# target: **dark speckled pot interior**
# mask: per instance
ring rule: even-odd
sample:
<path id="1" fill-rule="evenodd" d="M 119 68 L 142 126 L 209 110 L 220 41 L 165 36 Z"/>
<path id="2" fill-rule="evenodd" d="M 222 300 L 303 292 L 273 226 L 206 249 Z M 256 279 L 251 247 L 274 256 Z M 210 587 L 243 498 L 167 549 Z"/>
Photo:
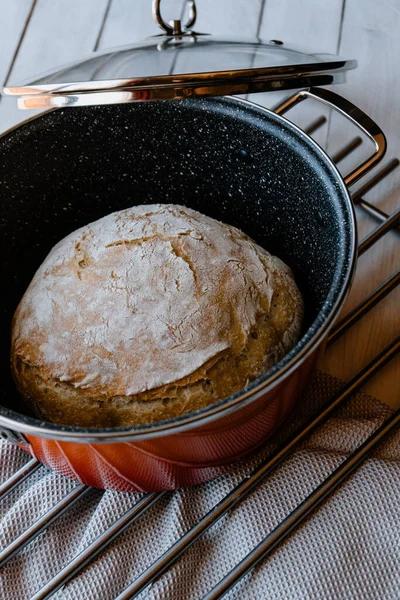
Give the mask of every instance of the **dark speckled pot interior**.
<path id="1" fill-rule="evenodd" d="M 1 325 L 1 382 L 0 413 L 18 418 L 12 411 L 27 412 L 15 390 L 9 370 L 9 334 L 12 315 L 33 274 L 54 244 L 71 231 L 110 212 L 136 204 L 163 203 L 184 204 L 220 220 L 239 227 L 272 253 L 276 254 L 290 265 L 305 299 L 306 313 L 303 337 L 291 354 L 299 352 L 322 325 L 343 291 L 351 270 L 354 236 L 349 198 L 344 185 L 330 161 L 308 137 L 282 118 L 247 103 L 227 98 L 81 108 L 54 111 L 23 125 L 0 139 L 0 171 L 2 270 L 3 295 Z M 289 355 L 276 367 L 281 369 Z"/>

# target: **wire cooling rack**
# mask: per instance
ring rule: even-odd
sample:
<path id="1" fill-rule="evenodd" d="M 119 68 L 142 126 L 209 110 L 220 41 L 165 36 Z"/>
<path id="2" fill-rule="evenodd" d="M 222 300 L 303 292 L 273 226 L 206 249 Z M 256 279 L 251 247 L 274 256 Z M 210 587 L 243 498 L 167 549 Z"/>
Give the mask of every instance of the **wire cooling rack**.
<path id="1" fill-rule="evenodd" d="M 352 379 L 304 426 L 262 463 L 219 502 L 120 594 L 115 600 L 126 600 L 137 597 L 142 591 L 170 568 L 188 548 L 227 513 L 232 510 L 259 485 L 305 440 L 360 388 L 397 355 L 400 349 L 400 337 L 397 337 Z M 354 452 L 222 579 L 204 596 L 203 600 L 215 600 L 223 596 L 238 583 L 240 579 L 262 560 L 283 540 L 332 492 L 339 486 L 342 482 L 400 423 L 399 409 Z M 113 523 L 37 592 L 32 596 L 31 600 L 43 600 L 50 597 L 77 574 L 131 525 L 140 518 L 144 518 L 147 511 L 164 496 L 166 492 L 147 494 Z M 379 222 L 378 226 L 360 242 L 358 251 L 359 257 L 393 228 L 399 234 L 400 208 L 389 216 L 367 201 L 364 196 L 399 165 L 399 159 L 392 159 L 352 195 L 353 202 Z M 70 492 L 6 547 L 0 550 L 0 569 L 56 521 L 91 489 L 80 484 Z M 333 328 L 330 334 L 328 344 L 333 344 L 350 328 L 391 292 L 400 283 L 400 269 L 395 272 Z M 37 460 L 32 459 L 0 486 L 0 502 L 23 482 L 32 476 L 42 465 Z M 331 157 L 336 165 L 354 151 L 362 142 L 361 138 L 356 137 Z M 325 117 L 320 117 L 305 129 L 306 133 L 312 134 L 325 123 Z"/>

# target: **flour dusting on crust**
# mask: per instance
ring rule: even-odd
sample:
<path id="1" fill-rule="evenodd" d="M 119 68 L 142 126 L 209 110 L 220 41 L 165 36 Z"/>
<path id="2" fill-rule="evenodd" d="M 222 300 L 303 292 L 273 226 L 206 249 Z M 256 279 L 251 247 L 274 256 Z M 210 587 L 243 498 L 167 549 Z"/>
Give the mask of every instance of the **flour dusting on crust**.
<path id="1" fill-rule="evenodd" d="M 149 205 L 134 207 L 111 214 L 70 234 L 55 246 L 35 275 L 16 312 L 13 330 L 13 353 L 28 365 L 39 368 L 44 378 L 54 379 L 84 390 L 87 397 L 132 396 L 192 377 L 192 382 L 220 359 L 228 355 L 239 355 L 246 346 L 252 330 L 261 314 L 268 314 L 277 282 L 287 281 L 294 287 L 290 269 L 258 246 L 240 231 L 185 207 L 173 205 Z M 289 321 L 282 343 L 288 351 L 299 335 L 301 308 Z"/>

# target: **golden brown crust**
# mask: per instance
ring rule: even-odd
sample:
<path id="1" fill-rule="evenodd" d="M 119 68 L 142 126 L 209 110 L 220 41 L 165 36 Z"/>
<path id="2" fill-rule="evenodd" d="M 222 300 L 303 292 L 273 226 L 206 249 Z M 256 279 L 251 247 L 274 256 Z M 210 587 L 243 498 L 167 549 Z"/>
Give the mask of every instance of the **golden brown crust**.
<path id="1" fill-rule="evenodd" d="M 302 300 L 289 267 L 263 250 L 241 232 L 183 207 L 155 205 L 135 208 L 111 215 L 76 232 L 58 244 L 39 270 L 14 316 L 11 359 L 13 373 L 21 394 L 33 405 L 43 418 L 58 423 L 90 427 L 129 426 L 163 420 L 202 408 L 243 388 L 251 380 L 266 372 L 289 351 L 299 337 L 303 313 Z M 110 298 L 117 300 L 112 307 L 125 317 L 123 329 L 118 321 L 109 321 L 109 336 L 99 340 L 95 326 L 105 312 L 101 301 L 110 302 Z M 146 274 L 135 270 L 133 281 L 140 275 L 144 287 L 129 288 L 133 282 L 125 277 L 122 285 L 105 289 L 105 285 L 133 263 L 149 259 Z M 140 313 L 142 319 L 132 323 L 126 318 L 132 308 Z M 150 331 L 155 318 L 162 319 L 163 333 Z M 63 310 L 62 293 L 66 303 L 73 297 L 75 303 L 70 312 Z M 71 345 L 65 349 L 57 344 L 60 339 L 69 340 Z M 134 346 L 120 346 L 135 335 Z M 160 279 L 164 282 L 164 295 L 161 301 Z M 127 222 L 132 233 L 128 241 L 126 234 Z M 79 319 L 75 312 L 78 305 L 83 312 Z M 96 356 L 95 370 L 91 352 Z M 156 265 L 158 269 L 157 279 L 153 272 Z M 118 231 L 110 231 L 118 223 Z M 117 349 L 113 354 L 109 344 Z"/>

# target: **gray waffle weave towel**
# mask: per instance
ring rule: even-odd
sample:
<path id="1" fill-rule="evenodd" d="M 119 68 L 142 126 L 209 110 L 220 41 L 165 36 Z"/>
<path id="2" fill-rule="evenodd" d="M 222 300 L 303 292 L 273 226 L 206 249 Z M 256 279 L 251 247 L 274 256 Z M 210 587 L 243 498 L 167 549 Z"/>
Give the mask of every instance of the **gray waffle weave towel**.
<path id="1" fill-rule="evenodd" d="M 256 568 L 227 595 L 228 599 L 269 600 L 340 599 L 400 599 L 400 431 L 369 458 L 347 482 L 300 526 L 270 557 Z M 365 394 L 358 394 L 284 463 L 267 481 L 193 545 L 173 568 L 141 594 L 140 598 L 181 600 L 201 598 L 370 434 L 390 415 L 391 409 Z M 114 598 L 150 564 L 228 492 L 314 410 L 340 387 L 339 381 L 319 373 L 309 391 L 296 408 L 289 421 L 263 451 L 230 474 L 204 484 L 166 495 L 122 535 L 95 561 L 54 596 L 59 600 L 109 600 Z M 141 498 L 143 494 L 122 494 L 93 490 L 36 540 L 13 559 L 0 572 L 0 600 L 24 600 L 30 597 L 124 512 Z M 0 547 L 4 547 L 77 484 L 42 468 L 0 504 Z M 5 442 L 0 442 L 0 480 L 4 481 L 27 461 L 26 455 Z"/>

